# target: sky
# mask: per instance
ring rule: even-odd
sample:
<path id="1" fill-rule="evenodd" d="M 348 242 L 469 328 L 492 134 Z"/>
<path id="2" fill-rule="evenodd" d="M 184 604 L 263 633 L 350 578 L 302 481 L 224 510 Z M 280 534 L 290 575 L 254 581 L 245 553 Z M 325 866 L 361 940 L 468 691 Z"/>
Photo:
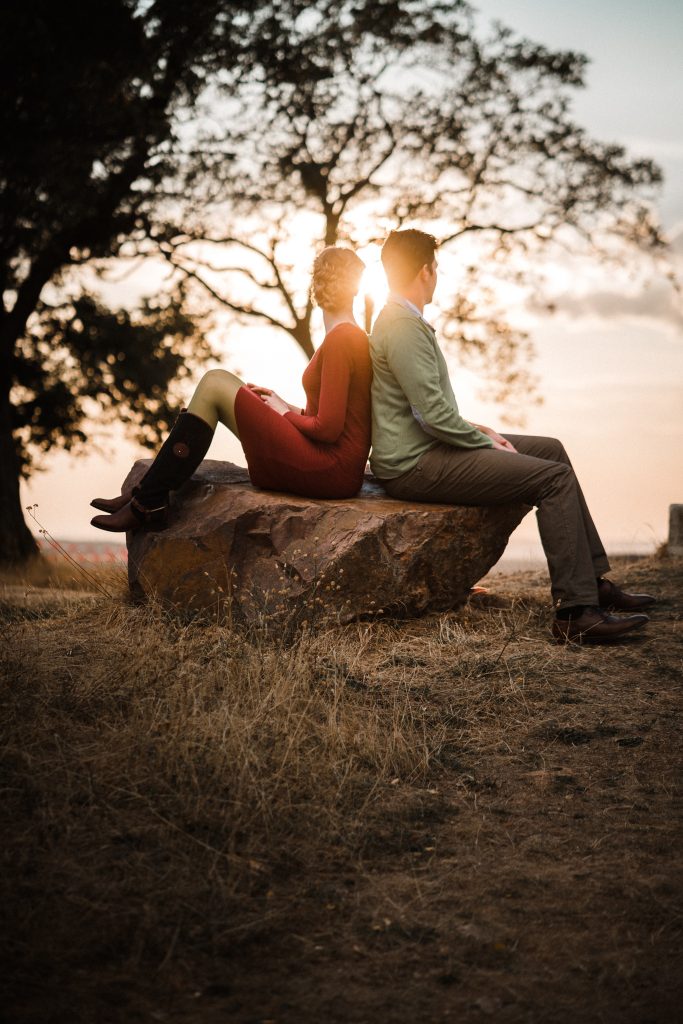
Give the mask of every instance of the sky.
<path id="1" fill-rule="evenodd" d="M 666 283 L 656 279 L 638 291 L 598 275 L 591 279 L 570 266 L 558 281 L 557 312 L 553 317 L 529 309 L 527 324 L 539 355 L 534 370 L 540 375 L 544 405 L 530 410 L 525 432 L 562 437 L 609 552 L 648 552 L 667 538 L 668 504 L 683 501 L 683 315 Z M 580 50 L 590 58 L 586 90 L 574 93 L 573 115 L 596 139 L 624 144 L 633 156 L 653 157 L 664 170 L 665 183 L 659 208 L 663 223 L 676 242 L 683 269 L 683 4 L 669 0 L 573 0 L 571 4 L 554 0 L 478 0 L 479 24 L 497 18 L 517 31 L 551 47 Z M 56 538 L 101 541 L 107 536 L 89 526 L 91 497 L 114 495 L 135 458 L 149 456 L 114 429 L 102 447 L 79 459 L 57 452 L 23 490 L 24 505 L 38 503 L 40 520 Z M 293 342 L 243 330 L 232 333 L 221 364 L 251 380 L 272 386 L 291 401 L 300 402 L 303 361 Z M 449 367 L 462 414 L 474 421 L 505 429 L 499 410 L 478 393 L 477 382 L 452 360 Z M 542 555 L 533 515 L 529 515 L 513 536 L 508 551 L 515 559 Z M 220 427 L 208 456 L 245 464 L 238 441 Z"/>

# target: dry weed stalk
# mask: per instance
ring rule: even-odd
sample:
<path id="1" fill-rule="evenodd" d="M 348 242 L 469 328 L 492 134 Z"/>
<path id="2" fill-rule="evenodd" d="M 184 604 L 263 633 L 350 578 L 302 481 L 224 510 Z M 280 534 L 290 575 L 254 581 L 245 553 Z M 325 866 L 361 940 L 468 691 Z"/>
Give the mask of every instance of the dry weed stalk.
<path id="1" fill-rule="evenodd" d="M 225 621 L 224 608 L 188 622 L 153 603 L 132 606 L 122 589 L 113 601 L 98 592 L 33 604 L 11 587 L 0 602 L 4 642 L 0 645 L 5 731 L 3 746 L 6 867 L 0 897 L 11 918 L 9 959 L 15 991 L 26 992 L 37 978 L 78 978 L 80 1000 L 88 978 L 133 979 L 140 985 L 193 992 L 199 976 L 210 981 L 216 965 L 241 964 L 278 936 L 294 962 L 304 929 L 290 919 L 302 901 L 323 940 L 349 957 L 392 956 L 401 943 L 446 943 L 466 979 L 477 962 L 488 986 L 495 939 L 511 957 L 517 917 L 505 917 L 500 896 L 520 886 L 519 913 L 535 893 L 545 908 L 535 871 L 576 898 L 574 871 L 587 857 L 603 858 L 602 874 L 581 899 L 588 914 L 604 879 L 625 868 L 621 842 L 605 839 L 604 815 L 626 824 L 614 798 L 615 773 L 629 816 L 643 804 L 642 779 L 628 765 L 634 751 L 647 751 L 654 683 L 638 684 L 638 672 L 680 685 L 680 665 L 653 644 L 615 650 L 568 650 L 548 642 L 545 581 L 540 576 L 493 600 L 422 620 L 380 620 L 281 633 L 273 623 L 247 628 Z M 648 779 L 647 800 L 667 799 L 672 767 L 658 756 L 653 734 L 654 774 Z M 104 1018 L 94 988 L 75 1024 Z M 350 879 L 358 883 L 357 903 L 350 895 L 340 926 L 339 890 Z M 634 834 L 629 877 L 638 888 L 638 847 L 646 832 Z M 543 930 L 540 966 L 532 984 L 544 981 L 546 944 Z M 484 907 L 490 920 L 471 932 L 465 930 Z M 575 802 L 581 813 L 573 830 L 568 815 Z M 672 618 L 666 635 L 674 638 L 678 622 Z"/>
<path id="2" fill-rule="evenodd" d="M 378 785 L 397 776 L 417 778 L 425 772 L 431 752 L 428 736 L 405 691 L 397 690 L 388 701 L 379 702 L 348 666 L 357 662 L 365 626 L 335 634 L 301 631 L 296 641 L 281 645 L 268 633 L 254 629 L 247 633 L 203 621 L 184 623 L 152 603 L 142 608 L 97 599 L 92 605 L 65 606 L 41 621 L 38 644 L 28 614 L 13 626 L 13 643 L 3 647 L 2 671 L 11 682 L 18 728 L 39 730 L 22 740 L 44 751 L 46 721 L 68 755 L 64 767 L 72 782 L 96 779 L 97 791 L 115 806 L 122 797 L 147 809 L 155 821 L 183 819 L 185 832 L 205 829 L 220 836 L 210 844 L 220 857 L 247 845 L 264 857 L 282 834 L 303 834 L 312 827 L 334 836 L 351 807 L 364 804 Z M 47 773 L 42 781 L 50 792 L 55 782 Z M 34 704 L 26 720 L 27 700 Z"/>

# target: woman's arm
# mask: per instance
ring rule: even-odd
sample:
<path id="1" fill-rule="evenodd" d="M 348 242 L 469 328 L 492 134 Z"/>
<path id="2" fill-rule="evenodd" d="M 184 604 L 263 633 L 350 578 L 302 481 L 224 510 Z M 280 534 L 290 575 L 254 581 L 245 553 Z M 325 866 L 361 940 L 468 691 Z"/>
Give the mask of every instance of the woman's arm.
<path id="1" fill-rule="evenodd" d="M 287 402 L 271 389 L 265 387 L 247 383 L 246 387 L 262 398 L 263 401 L 282 414 L 291 411 L 297 413 L 301 412 L 300 407 Z M 275 402 L 268 401 L 271 397 L 275 399 Z"/>
<path id="2" fill-rule="evenodd" d="M 320 353 L 322 360 L 321 381 L 316 415 L 308 416 L 290 408 L 284 415 L 305 435 L 313 440 L 328 443 L 335 443 L 345 429 L 348 395 L 351 376 L 351 356 L 347 332 L 338 332 L 326 340 Z"/>

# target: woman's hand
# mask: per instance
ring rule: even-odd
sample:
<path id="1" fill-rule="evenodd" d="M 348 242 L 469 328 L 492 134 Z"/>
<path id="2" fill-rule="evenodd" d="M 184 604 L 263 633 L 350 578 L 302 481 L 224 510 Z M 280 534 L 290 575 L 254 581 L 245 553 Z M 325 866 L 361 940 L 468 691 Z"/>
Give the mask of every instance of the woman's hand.
<path id="1" fill-rule="evenodd" d="M 262 396 L 262 400 L 271 408 L 280 414 L 283 415 L 290 411 L 290 405 L 275 393 L 271 391 L 271 394 L 267 396 Z"/>
<path id="2" fill-rule="evenodd" d="M 288 403 L 273 391 L 269 388 L 249 383 L 245 386 L 261 398 L 264 403 L 268 405 L 276 411 L 283 415 L 290 411 L 297 413 L 301 412 L 299 407 Z"/>
<path id="3" fill-rule="evenodd" d="M 259 386 L 248 384 L 249 389 L 259 396 L 264 403 L 282 416 L 293 409 L 293 408 L 271 389 Z"/>

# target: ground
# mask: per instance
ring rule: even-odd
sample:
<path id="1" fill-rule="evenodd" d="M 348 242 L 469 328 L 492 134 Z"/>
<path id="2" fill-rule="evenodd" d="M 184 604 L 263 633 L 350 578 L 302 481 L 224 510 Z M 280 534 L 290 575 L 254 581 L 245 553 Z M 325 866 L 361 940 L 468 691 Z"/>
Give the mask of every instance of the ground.
<path id="1" fill-rule="evenodd" d="M 619 563 L 613 577 L 661 596 L 646 632 L 608 647 L 558 647 L 550 639 L 546 576 L 537 572 L 489 579 L 489 593 L 457 611 L 403 622 L 368 622 L 301 636 L 285 644 L 266 632 L 244 635 L 219 623 L 181 623 L 158 609 L 133 609 L 113 580 L 99 576 L 108 593 L 6 584 L 2 596 L 5 741 L 3 745 L 5 976 L 3 1003 L 7 1022 L 241 1022 L 385 1024 L 424 1021 L 662 1024 L 680 1019 L 681 877 L 681 722 L 683 562 L 663 557 Z"/>

